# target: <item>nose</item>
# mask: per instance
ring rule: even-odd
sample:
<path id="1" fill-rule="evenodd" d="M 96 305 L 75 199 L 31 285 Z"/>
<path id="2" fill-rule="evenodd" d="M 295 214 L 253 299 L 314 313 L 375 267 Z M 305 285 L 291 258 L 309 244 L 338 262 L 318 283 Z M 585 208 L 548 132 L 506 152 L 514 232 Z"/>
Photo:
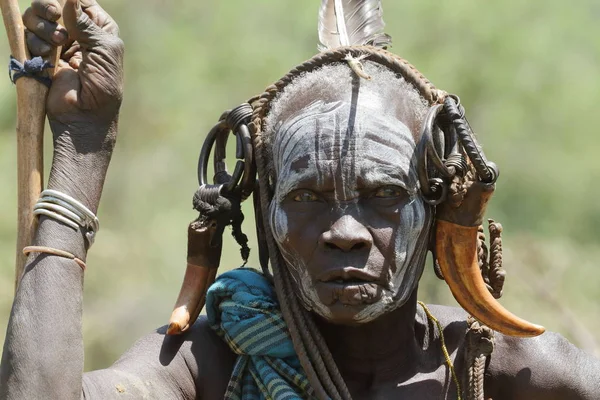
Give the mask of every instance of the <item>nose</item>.
<path id="1" fill-rule="evenodd" d="M 372 244 L 372 235 L 363 224 L 350 215 L 344 215 L 338 219 L 331 225 L 330 229 L 322 234 L 319 239 L 319 243 L 321 247 L 348 252 L 358 250 L 367 250 L 371 248 Z"/>

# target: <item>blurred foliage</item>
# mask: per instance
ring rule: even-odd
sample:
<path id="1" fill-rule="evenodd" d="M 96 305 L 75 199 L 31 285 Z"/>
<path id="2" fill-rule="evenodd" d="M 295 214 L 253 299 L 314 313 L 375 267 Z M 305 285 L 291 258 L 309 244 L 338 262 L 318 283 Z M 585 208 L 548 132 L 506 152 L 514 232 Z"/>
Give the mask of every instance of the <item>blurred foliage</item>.
<path id="1" fill-rule="evenodd" d="M 595 183 L 600 176 L 596 152 L 600 145 L 595 109 L 600 102 L 600 3 L 594 0 L 581 0 L 574 4 L 562 1 L 527 1 L 480 2 L 475 0 L 425 1 L 384 1 L 386 20 L 395 44 L 393 51 L 411 61 L 437 86 L 460 96 L 490 158 L 501 167 L 501 176 L 489 215 L 502 222 L 505 229 L 505 266 L 509 273 L 503 301 L 513 312 L 565 335 L 577 345 L 598 354 L 600 338 L 590 332 L 600 332 L 600 292 L 597 288 L 600 230 L 600 192 Z M 106 367 L 139 337 L 166 322 L 178 292 L 185 265 L 186 224 L 196 216 L 191 207 L 191 196 L 196 188 L 196 160 L 204 135 L 223 111 L 249 98 L 315 53 L 318 1 L 173 1 L 161 0 L 127 1 L 107 0 L 101 2 L 119 23 L 126 46 L 126 89 L 120 124 L 120 137 L 109 173 L 99 213 L 103 227 L 88 259 L 85 287 L 84 333 L 86 346 L 86 369 Z M 2 340 L 12 301 L 16 219 L 15 91 L 6 77 L 0 80 L 0 338 Z M 421 284 L 421 300 L 455 305 L 445 284 L 436 279 L 429 265 Z M 228 236 L 222 264 L 231 268 L 241 264 L 237 246 Z M 245 230 L 255 241 L 251 204 L 245 204 Z M 9 55 L 5 36 L 0 34 L 0 54 Z M 255 251 L 249 263 L 258 265 Z M 51 160 L 51 150 L 47 142 L 46 157 Z"/>

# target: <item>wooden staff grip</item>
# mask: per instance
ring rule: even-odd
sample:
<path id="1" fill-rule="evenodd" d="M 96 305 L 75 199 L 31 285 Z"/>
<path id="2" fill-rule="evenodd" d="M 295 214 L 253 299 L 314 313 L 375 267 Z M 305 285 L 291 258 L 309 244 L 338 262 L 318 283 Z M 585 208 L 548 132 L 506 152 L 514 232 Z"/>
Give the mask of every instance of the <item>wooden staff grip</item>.
<path id="1" fill-rule="evenodd" d="M 33 214 L 33 207 L 39 198 L 43 185 L 43 138 L 46 110 L 47 87 L 34 79 L 24 77 L 16 81 L 17 97 L 17 178 L 18 218 L 15 275 L 15 289 L 20 280 L 27 257 L 22 253 L 22 249 L 32 243 L 37 224 Z M 12 56 L 23 64 L 30 56 L 26 45 L 23 22 L 17 0 L 0 0 L 0 6 Z M 57 48 L 51 58 L 52 62 L 56 63 L 60 54 L 61 49 Z"/>

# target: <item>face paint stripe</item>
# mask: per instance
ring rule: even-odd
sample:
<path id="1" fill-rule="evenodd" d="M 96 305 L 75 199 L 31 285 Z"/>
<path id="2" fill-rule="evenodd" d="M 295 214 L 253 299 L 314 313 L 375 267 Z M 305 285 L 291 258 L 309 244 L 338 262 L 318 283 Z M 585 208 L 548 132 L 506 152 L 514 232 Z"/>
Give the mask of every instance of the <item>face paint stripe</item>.
<path id="1" fill-rule="evenodd" d="M 322 185 L 322 174 L 320 166 L 321 154 L 321 149 L 320 145 L 321 139 L 321 120 L 317 118 L 314 123 L 315 131 L 314 129 L 315 135 L 315 160 L 317 176 L 317 181 L 318 185 Z"/>
<path id="2" fill-rule="evenodd" d="M 382 155 L 366 153 L 367 154 L 362 154 L 363 160 L 371 162 L 380 166 L 382 165 L 386 167 L 391 167 L 395 169 L 399 169 L 402 171 L 403 175 L 407 175 L 409 165 L 402 165 L 397 161 L 402 159 L 399 157 L 387 157 L 383 158 Z"/>
<path id="3" fill-rule="evenodd" d="M 360 123 L 357 119 L 358 100 L 360 85 L 360 79 L 353 79 L 352 96 L 350 105 L 347 125 L 345 130 L 346 136 L 343 145 L 341 157 L 345 157 L 345 160 L 341 158 L 345 165 L 345 170 L 347 174 L 344 186 L 344 199 L 350 198 L 353 196 L 352 192 L 356 190 L 357 183 L 356 180 L 356 159 L 357 153 L 356 136 L 356 132 L 361 131 Z"/>
<path id="4" fill-rule="evenodd" d="M 399 151 L 406 151 L 407 148 L 414 150 L 416 146 L 414 140 L 412 140 L 412 137 L 405 137 L 398 135 L 392 138 L 382 138 L 380 134 L 381 133 L 377 133 L 369 131 L 364 134 L 363 139 L 369 144 L 374 144 L 387 147 Z M 382 130 L 387 128 L 385 127 L 381 127 Z M 406 127 L 407 131 L 409 129 Z"/>
<path id="5" fill-rule="evenodd" d="M 305 154 L 311 150 L 307 145 L 305 141 L 299 140 L 293 140 L 296 135 L 302 135 L 303 125 L 299 125 L 295 126 L 290 126 L 289 130 L 285 131 L 285 135 L 279 141 L 281 144 L 279 153 L 282 155 L 278 161 L 282 164 L 279 165 L 284 165 L 292 161 L 291 159 L 295 154 L 300 153 L 305 153 Z M 303 118 L 308 120 L 308 117 Z"/>

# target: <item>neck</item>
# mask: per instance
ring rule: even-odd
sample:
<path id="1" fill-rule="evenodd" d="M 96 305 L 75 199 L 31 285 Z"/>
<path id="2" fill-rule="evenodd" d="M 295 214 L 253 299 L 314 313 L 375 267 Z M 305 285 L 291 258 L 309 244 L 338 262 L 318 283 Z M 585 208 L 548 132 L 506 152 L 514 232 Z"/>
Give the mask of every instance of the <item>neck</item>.
<path id="1" fill-rule="evenodd" d="M 415 361 L 419 354 L 420 349 L 418 336 L 422 336 L 422 330 L 416 327 L 415 317 L 417 303 L 416 296 L 416 288 L 406 303 L 401 307 L 378 318 L 372 322 L 355 326 L 335 325 L 317 317 L 317 324 L 327 344 L 340 371 L 347 383 L 354 382 L 369 386 L 378 381 L 384 381 L 404 376 L 414 369 Z"/>

